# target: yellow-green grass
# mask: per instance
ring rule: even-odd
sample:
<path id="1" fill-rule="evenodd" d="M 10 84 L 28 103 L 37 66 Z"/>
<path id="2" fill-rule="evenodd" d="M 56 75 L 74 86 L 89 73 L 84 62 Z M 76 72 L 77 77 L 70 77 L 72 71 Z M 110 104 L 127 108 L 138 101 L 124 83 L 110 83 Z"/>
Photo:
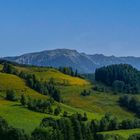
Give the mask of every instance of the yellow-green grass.
<path id="1" fill-rule="evenodd" d="M 86 111 L 95 113 L 99 115 L 99 116 L 103 116 L 105 113 L 109 112 L 119 119 L 119 120 L 128 119 L 133 119 L 135 118 L 135 114 L 132 113 L 119 106 L 118 101 L 119 95 L 114 95 L 110 93 L 99 93 L 92 91 L 91 95 L 85 97 L 80 95 L 81 92 L 85 89 L 89 89 L 92 87 L 90 86 L 70 86 L 64 87 L 64 86 L 60 88 L 62 96 L 64 100 L 64 103 L 70 106 L 77 108 L 82 109 Z"/>
<path id="2" fill-rule="evenodd" d="M 6 119 L 11 126 L 18 128 L 24 129 L 29 133 L 33 131 L 36 127 L 38 127 L 41 121 L 44 117 L 52 117 L 56 119 L 60 118 L 60 116 L 49 115 L 47 114 L 39 113 L 28 110 L 28 109 L 21 106 L 20 103 L 16 102 L 13 102 L 2 99 L 0 99 L 0 116 L 1 116 Z M 78 112 L 82 114 L 85 112 L 85 111 L 81 109 L 78 109 L 62 104 L 59 105 L 62 107 L 62 111 L 61 116 L 64 111 L 70 112 L 68 113 L 71 114 Z M 96 119 L 98 119 L 102 116 L 97 115 L 99 114 L 88 112 L 86 112 L 88 116 L 89 120 Z M 120 131 L 112 131 L 107 133 L 114 134 L 120 134 L 124 135 L 125 134 L 127 136 L 127 130 L 125 130 Z M 140 128 L 139 131 L 138 131 L 134 129 L 132 132 L 136 131 L 135 132 L 137 133 L 140 132 Z M 131 133 L 129 132 L 128 132 L 129 135 Z"/>
<path id="3" fill-rule="evenodd" d="M 99 114 L 96 113 L 83 110 L 84 109 L 76 108 L 72 107 L 65 104 L 59 104 L 62 109 L 62 112 L 67 111 L 69 115 L 71 115 L 75 113 L 79 113 L 83 115 L 85 113 L 86 113 L 89 121 L 94 120 L 92 119 L 100 120 L 103 116 Z"/>
<path id="4" fill-rule="evenodd" d="M 128 137 L 134 134 L 140 134 L 140 129 L 131 129 L 129 130 L 118 130 L 114 131 L 104 132 L 98 133 L 101 134 L 105 135 L 108 134 L 117 134 L 121 136 L 126 139 L 130 138 Z"/>
<path id="5" fill-rule="evenodd" d="M 81 86 L 91 84 L 88 81 L 77 77 L 74 77 L 64 74 L 57 70 L 52 68 L 48 68 L 34 67 L 26 67 L 28 68 L 20 67 L 15 67 L 20 71 L 26 71 L 24 72 L 35 74 L 38 79 L 42 81 L 47 81 L 47 83 L 50 79 L 54 79 L 54 82 L 59 85 L 77 85 Z"/>
<path id="6" fill-rule="evenodd" d="M 0 99 L 0 116 L 7 120 L 10 125 L 16 128 L 20 128 L 26 130 L 26 132 L 30 133 L 31 132 L 37 127 L 38 127 L 42 119 L 46 117 L 52 117 L 56 119 L 60 118 L 62 116 L 64 111 L 67 111 L 68 113 L 68 115 L 70 115 L 74 113 L 78 112 L 82 114 L 84 114 L 85 111 L 81 110 L 83 109 L 79 109 L 73 108 L 63 104 L 58 104 L 60 105 L 62 109 L 62 113 L 58 116 L 51 115 L 47 114 L 40 113 L 31 111 L 26 108 L 21 106 L 20 103 L 16 102 L 13 102 L 5 100 L 1 98 Z M 86 112 L 89 120 L 95 119 L 100 117 L 96 115 L 98 114 L 89 113 L 91 112 Z M 56 104 L 52 107 L 54 108 L 58 105 Z"/>
<path id="7" fill-rule="evenodd" d="M 17 102 L 12 102 L 1 99 L 0 100 L 0 116 L 1 116 L 8 121 L 9 124 L 14 127 L 19 128 L 26 130 L 27 133 L 28 131 L 28 133 L 33 131 L 36 127 L 38 127 L 41 121 L 44 117 L 49 117 L 49 116 L 57 118 L 58 117 L 46 114 L 39 113 L 31 111 L 19 105 L 21 104 Z"/>
<path id="8" fill-rule="evenodd" d="M 0 91 L 2 91 L 2 93 L 0 93 L 1 94 L 5 92 L 7 90 L 15 90 L 18 96 L 22 95 L 20 94 L 25 94 L 26 96 L 30 96 L 34 98 L 45 99 L 43 98 L 47 98 L 49 97 L 40 94 L 34 90 L 28 87 L 23 79 L 20 78 L 14 75 L 4 73 L 0 73 Z"/>
<path id="9" fill-rule="evenodd" d="M 2 63 L 1 65 L 0 63 L 0 71 L 2 71 L 3 67 Z"/>
<path id="10" fill-rule="evenodd" d="M 83 79 L 72 77 L 68 75 L 66 75 L 60 72 L 55 69 L 50 68 L 30 67 L 19 67 L 15 66 L 19 71 L 23 71 L 29 73 L 35 74 L 39 80 L 48 81 L 52 78 L 54 79 L 57 84 L 59 89 L 60 89 L 65 104 L 68 105 L 70 110 L 71 110 L 70 106 L 71 106 L 73 110 L 74 107 L 78 113 L 81 109 L 82 111 L 83 112 L 88 112 L 93 113 L 95 118 L 101 118 L 106 112 L 110 112 L 111 113 L 119 119 L 121 120 L 126 118 L 131 119 L 135 118 L 135 114 L 131 113 L 124 109 L 119 106 L 117 101 L 119 97 L 120 96 L 107 93 L 102 93 L 92 92 L 91 95 L 86 97 L 80 96 L 80 93 L 85 89 L 91 89 L 92 85 L 87 81 Z M 1 73 L 0 74 L 0 79 L 4 79 L 5 82 L 1 81 L 0 84 L 0 89 L 5 86 L 5 89 L 14 87 L 15 89 L 18 88 L 22 91 L 24 92 L 26 91 L 28 95 L 31 95 L 36 96 L 41 98 L 43 97 L 47 97 L 42 95 L 36 92 L 36 94 L 32 93 L 36 91 L 29 89 L 23 80 L 16 76 L 12 75 L 5 74 L 5 76 Z M 10 76 L 8 82 L 5 80 L 8 78 L 2 78 L 7 76 Z M 64 84 L 69 84 L 69 86 L 60 86 Z M 94 116 L 89 114 L 89 116 L 93 117 Z"/>

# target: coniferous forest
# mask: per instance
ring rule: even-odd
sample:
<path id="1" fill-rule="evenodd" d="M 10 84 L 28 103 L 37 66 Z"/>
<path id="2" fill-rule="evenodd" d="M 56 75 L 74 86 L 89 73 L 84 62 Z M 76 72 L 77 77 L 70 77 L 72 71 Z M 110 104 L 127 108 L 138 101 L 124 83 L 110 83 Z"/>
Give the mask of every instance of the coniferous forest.
<path id="1" fill-rule="evenodd" d="M 140 72 L 136 69 L 134 68 L 130 65 L 125 64 L 122 64 L 118 65 L 112 65 L 100 68 L 95 71 L 95 80 L 103 83 L 113 88 L 113 90 L 115 90 L 119 92 L 129 93 L 136 94 L 134 93 L 139 93 L 140 91 Z"/>

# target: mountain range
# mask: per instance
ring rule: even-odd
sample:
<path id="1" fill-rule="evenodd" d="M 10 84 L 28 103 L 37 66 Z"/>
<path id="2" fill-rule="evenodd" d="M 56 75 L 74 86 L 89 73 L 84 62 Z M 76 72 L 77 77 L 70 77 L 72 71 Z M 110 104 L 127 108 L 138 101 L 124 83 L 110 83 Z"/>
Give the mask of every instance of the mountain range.
<path id="1" fill-rule="evenodd" d="M 102 54 L 95 54 L 91 55 L 84 53 L 79 53 L 79 52 L 75 50 L 63 49 L 57 49 L 53 50 L 48 50 L 40 52 L 31 53 L 20 55 L 22 56 L 8 57 L 4 57 L 3 59 L 10 61 L 16 62 L 22 64 L 26 64 L 38 66 L 47 66 L 58 67 L 62 66 L 71 67 L 74 69 L 76 69 L 81 73 L 93 73 L 95 70 L 97 68 L 108 65 L 114 64 L 118 64 L 122 63 L 129 64 L 136 68 L 140 70 L 140 57 L 134 57 L 132 56 L 124 57 L 106 56 Z"/>

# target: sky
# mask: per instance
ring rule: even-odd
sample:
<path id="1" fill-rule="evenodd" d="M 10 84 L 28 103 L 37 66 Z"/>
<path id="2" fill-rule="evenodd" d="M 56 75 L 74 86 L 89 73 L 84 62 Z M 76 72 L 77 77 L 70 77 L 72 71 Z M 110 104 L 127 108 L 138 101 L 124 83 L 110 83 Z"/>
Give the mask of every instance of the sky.
<path id="1" fill-rule="evenodd" d="M 75 49 L 80 52 L 84 52 L 89 54 L 102 53 L 106 55 L 125 56 L 140 56 L 140 0 L 0 0 L 0 57 L 9 56 L 13 56 L 31 52 L 35 52 L 40 51 L 60 48 Z"/>

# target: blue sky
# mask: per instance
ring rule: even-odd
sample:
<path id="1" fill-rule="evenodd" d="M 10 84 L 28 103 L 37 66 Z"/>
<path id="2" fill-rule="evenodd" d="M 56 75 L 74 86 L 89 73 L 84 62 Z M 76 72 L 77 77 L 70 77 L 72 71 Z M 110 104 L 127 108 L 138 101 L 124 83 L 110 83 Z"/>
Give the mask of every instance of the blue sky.
<path id="1" fill-rule="evenodd" d="M 58 48 L 62 48 L 75 49 L 81 52 L 85 52 L 90 54 L 101 53 L 107 55 L 126 56 L 130 55 L 136 56 L 140 56 L 140 0 L 0 0 L 0 56 L 10 56 L 23 54 L 23 53 L 39 51 Z"/>

